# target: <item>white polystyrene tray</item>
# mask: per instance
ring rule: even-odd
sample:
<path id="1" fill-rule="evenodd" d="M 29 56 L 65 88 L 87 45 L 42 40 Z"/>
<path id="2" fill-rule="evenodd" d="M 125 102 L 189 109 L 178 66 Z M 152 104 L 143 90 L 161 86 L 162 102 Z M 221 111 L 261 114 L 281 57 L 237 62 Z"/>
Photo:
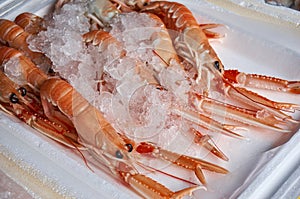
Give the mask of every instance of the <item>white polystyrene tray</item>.
<path id="1" fill-rule="evenodd" d="M 297 21 L 300 17 L 298 13 L 289 9 L 270 6 L 254 0 L 244 1 L 230 0 L 218 1 L 214 0 L 200 1 L 192 1 L 182 0 L 181 2 L 188 6 L 199 20 L 204 19 L 203 23 L 208 22 L 221 23 L 227 25 L 230 29 L 220 29 L 228 34 L 223 40 L 212 42 L 221 59 L 227 68 L 237 68 L 245 72 L 270 75 L 292 80 L 300 80 L 300 54 L 299 25 Z M 79 198 L 139 198 L 136 195 L 107 174 L 95 169 L 94 172 L 88 169 L 81 158 L 62 146 L 34 131 L 17 120 L 6 116 L 1 111 L 0 116 L 0 169 L 22 186 L 34 197 L 47 198 L 72 197 Z M 299 178 L 295 177 L 295 172 L 300 162 L 300 130 L 287 143 L 279 147 L 254 158 L 258 166 L 252 173 L 248 169 L 240 168 L 242 178 L 239 185 L 235 185 L 235 189 L 228 188 L 229 191 L 222 195 L 218 195 L 214 198 L 269 198 L 273 196 L 279 199 L 281 194 L 288 198 L 289 194 L 283 191 L 291 187 L 288 183 L 299 185 Z M 12 19 L 21 12 L 29 11 L 41 15 L 49 10 L 54 0 L 48 0 L 14 1 L 0 2 L 0 18 Z M 230 183 L 230 174 L 226 177 L 217 177 L 222 183 Z M 293 100 L 300 101 L 299 97 Z M 247 178 L 246 183 L 242 183 Z M 255 165 L 251 166 L 253 170 Z M 294 195 L 300 194 L 296 192 Z"/>

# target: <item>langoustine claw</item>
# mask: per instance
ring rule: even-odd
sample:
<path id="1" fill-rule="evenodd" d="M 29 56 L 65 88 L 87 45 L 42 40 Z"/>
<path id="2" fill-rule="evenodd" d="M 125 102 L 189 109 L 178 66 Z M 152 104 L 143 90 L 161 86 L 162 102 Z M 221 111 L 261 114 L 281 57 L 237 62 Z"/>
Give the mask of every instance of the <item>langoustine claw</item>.
<path id="1" fill-rule="evenodd" d="M 137 146 L 136 151 L 142 154 L 150 154 L 154 157 L 162 159 L 170 162 L 178 166 L 195 172 L 195 174 L 199 180 L 202 184 L 206 185 L 206 182 L 202 169 L 207 170 L 214 172 L 223 174 L 227 174 L 228 170 L 216 165 L 200 159 L 180 154 L 175 153 L 161 148 L 156 146 L 153 144 L 145 142 L 142 142 Z"/>

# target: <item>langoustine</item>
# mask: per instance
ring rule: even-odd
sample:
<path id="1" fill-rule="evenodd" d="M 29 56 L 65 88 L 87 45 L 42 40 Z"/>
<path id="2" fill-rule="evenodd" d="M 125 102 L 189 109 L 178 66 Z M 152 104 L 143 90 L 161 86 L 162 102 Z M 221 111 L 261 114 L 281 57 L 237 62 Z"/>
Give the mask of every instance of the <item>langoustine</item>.
<path id="1" fill-rule="evenodd" d="M 247 75 L 234 70 L 225 70 L 223 65 L 214 50 L 210 45 L 207 37 L 205 33 L 201 28 L 191 12 L 184 5 L 174 2 L 156 1 L 150 3 L 142 8 L 142 11 L 157 14 L 166 24 L 167 28 L 176 31 L 173 41 L 178 54 L 186 61 L 194 66 L 197 71 L 196 83 L 204 87 L 204 93 L 199 93 L 204 96 L 199 101 L 199 108 L 201 109 L 201 103 L 206 102 L 205 96 L 210 97 L 209 91 L 205 91 L 205 89 L 218 89 L 222 95 L 227 96 L 237 101 L 245 103 L 247 108 L 253 109 L 255 107 L 259 107 L 259 111 L 263 109 L 268 111 L 281 119 L 297 123 L 279 110 L 284 110 L 292 111 L 299 110 L 299 105 L 286 103 L 275 102 L 243 88 L 241 86 L 252 86 L 259 88 L 284 91 L 285 92 L 299 93 L 299 82 L 295 81 L 287 81 L 270 77 L 255 75 Z M 240 115 L 239 120 L 247 119 L 243 115 L 248 114 L 239 110 L 227 105 L 228 112 L 236 112 L 236 116 Z M 215 105 L 213 101 L 207 100 L 208 104 Z M 214 82 L 215 88 L 211 87 L 211 82 Z M 271 119 L 270 124 L 276 121 Z M 268 118 L 264 118 L 264 120 L 268 120 Z M 262 121 L 260 125 L 264 125 Z M 195 106 L 197 106 L 197 99 Z M 256 123 L 254 120 L 252 124 Z"/>
<path id="2" fill-rule="evenodd" d="M 28 87 L 27 83 L 30 84 L 30 81 L 34 79 L 38 85 L 38 78 L 32 78 L 38 76 L 37 73 L 29 69 L 33 66 L 38 70 L 30 60 L 23 55 L 18 51 L 14 49 L 7 47 L 2 46 L 0 49 L 1 54 L 0 59 L 0 63 L 2 66 L 11 59 L 19 59 L 19 62 L 16 67 L 25 66 L 21 69 L 24 74 L 28 73 L 30 75 L 24 77 L 23 84 L 19 85 L 11 80 L 3 71 L 0 71 L 1 81 L 1 96 L 0 94 L 1 109 L 5 112 L 14 116 L 18 118 L 27 124 L 31 127 L 37 130 L 43 134 L 69 147 L 83 150 L 84 148 L 77 140 L 78 136 L 70 126 L 66 127 L 60 124 L 50 120 L 44 115 L 43 109 L 40 102 L 39 97 L 35 97 L 35 93 Z"/>

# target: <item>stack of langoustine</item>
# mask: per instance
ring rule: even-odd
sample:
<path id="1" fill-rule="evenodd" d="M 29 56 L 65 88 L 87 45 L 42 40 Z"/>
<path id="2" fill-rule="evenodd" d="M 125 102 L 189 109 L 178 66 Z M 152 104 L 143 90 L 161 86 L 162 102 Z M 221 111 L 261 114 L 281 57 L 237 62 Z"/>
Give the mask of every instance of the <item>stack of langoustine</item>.
<path id="1" fill-rule="evenodd" d="M 160 62 L 164 70 L 176 66 L 176 71 L 182 75 L 188 83 L 188 90 L 184 92 L 185 98 L 181 100 L 175 88 L 168 85 L 160 75 L 160 71 L 147 62 L 137 61 L 134 72 L 146 86 L 150 87 L 158 92 L 171 94 L 174 102 L 168 107 L 171 118 L 180 117 L 182 122 L 190 126 L 184 127 L 186 131 L 195 137 L 194 141 L 221 159 L 228 161 L 227 157 L 214 143 L 210 135 L 203 134 L 201 130 L 209 133 L 216 132 L 240 139 L 244 137 L 235 132 L 237 125 L 246 127 L 250 125 L 277 132 L 289 133 L 300 123 L 284 112 L 300 111 L 300 106 L 296 104 L 277 102 L 268 99 L 245 88 L 252 87 L 277 91 L 284 93 L 300 94 L 300 81 L 289 81 L 260 75 L 248 74 L 234 70 L 226 70 L 208 40 L 222 37 L 217 33 L 209 30 L 218 24 L 198 24 L 191 11 L 181 4 L 175 2 L 138 0 L 114 0 L 76 1 L 58 0 L 55 6 L 55 13 L 59 13 L 64 5 L 81 2 L 88 7 L 88 12 L 84 13 L 91 23 L 89 27 L 90 31 L 82 35 L 82 42 L 87 45 L 96 46 L 100 54 L 111 45 L 122 46 L 121 42 L 110 34 L 111 26 L 118 17 L 131 13 L 142 13 L 154 21 L 159 29 L 149 39 L 152 46 L 151 52 Z M 55 140 L 79 151 L 86 150 L 92 154 L 95 159 L 109 169 L 113 175 L 120 179 L 132 189 L 145 198 L 179 198 L 189 194 L 201 187 L 196 185 L 174 192 L 158 182 L 139 172 L 136 166 L 141 166 L 143 158 L 156 158 L 172 163 L 177 166 L 194 172 L 196 176 L 203 185 L 207 183 L 204 176 L 203 170 L 224 174 L 229 173 L 226 169 L 198 158 L 180 154 L 171 151 L 150 141 L 137 139 L 120 128 L 116 128 L 108 121 L 103 112 L 94 106 L 73 87 L 68 82 L 67 77 L 62 77 L 53 65 L 51 58 L 47 57 L 45 52 L 35 52 L 30 49 L 27 39 L 47 30 L 45 20 L 52 20 L 48 17 L 43 19 L 30 13 L 24 13 L 15 18 L 14 22 L 4 19 L 0 20 L 0 36 L 1 44 L 0 53 L 2 68 L 1 73 L 1 109 L 6 112 L 17 117 L 33 128 Z M 117 92 L 115 81 L 107 71 L 102 70 L 102 74 L 98 75 L 98 79 L 96 92 L 104 91 L 112 93 Z M 18 75 L 12 74 L 11 69 L 7 70 L 7 62 L 14 63 Z M 116 57 L 122 59 L 128 52 L 122 49 Z M 220 100 L 220 96 L 230 101 L 226 103 Z M 220 118 L 233 124 L 218 122 Z"/>

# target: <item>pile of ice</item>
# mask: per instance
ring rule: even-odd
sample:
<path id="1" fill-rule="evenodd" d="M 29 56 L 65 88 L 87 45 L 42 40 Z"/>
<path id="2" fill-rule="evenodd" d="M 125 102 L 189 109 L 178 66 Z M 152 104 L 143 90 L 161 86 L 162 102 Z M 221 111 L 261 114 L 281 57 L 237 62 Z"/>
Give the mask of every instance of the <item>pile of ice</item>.
<path id="1" fill-rule="evenodd" d="M 84 3 L 73 3 L 64 5 L 61 10 L 50 16 L 46 22 L 47 29 L 29 40 L 31 48 L 45 53 L 53 62 L 55 72 L 68 81 L 88 100 L 104 114 L 108 121 L 112 123 L 115 128 L 138 141 L 146 140 L 154 142 L 161 146 L 174 149 L 179 146 L 184 149 L 178 149 L 182 154 L 192 143 L 191 128 L 199 128 L 181 117 L 172 110 L 179 107 L 190 109 L 188 94 L 193 84 L 186 76 L 181 65 L 174 60 L 171 60 L 170 66 L 166 68 L 166 63 L 156 54 L 153 48 L 153 35 L 163 30 L 161 23 L 152 18 L 147 14 L 133 12 L 119 15 L 112 20 L 110 34 L 116 40 L 110 40 L 107 49 L 101 49 L 97 46 L 83 42 L 82 35 L 90 31 L 89 19 L 84 15 L 87 11 Z M 175 140 L 181 136 L 191 135 L 187 145 L 178 145 Z M 197 148 L 194 155 L 200 154 L 199 147 L 193 146 Z M 158 84 L 164 88 L 159 87 Z"/>

